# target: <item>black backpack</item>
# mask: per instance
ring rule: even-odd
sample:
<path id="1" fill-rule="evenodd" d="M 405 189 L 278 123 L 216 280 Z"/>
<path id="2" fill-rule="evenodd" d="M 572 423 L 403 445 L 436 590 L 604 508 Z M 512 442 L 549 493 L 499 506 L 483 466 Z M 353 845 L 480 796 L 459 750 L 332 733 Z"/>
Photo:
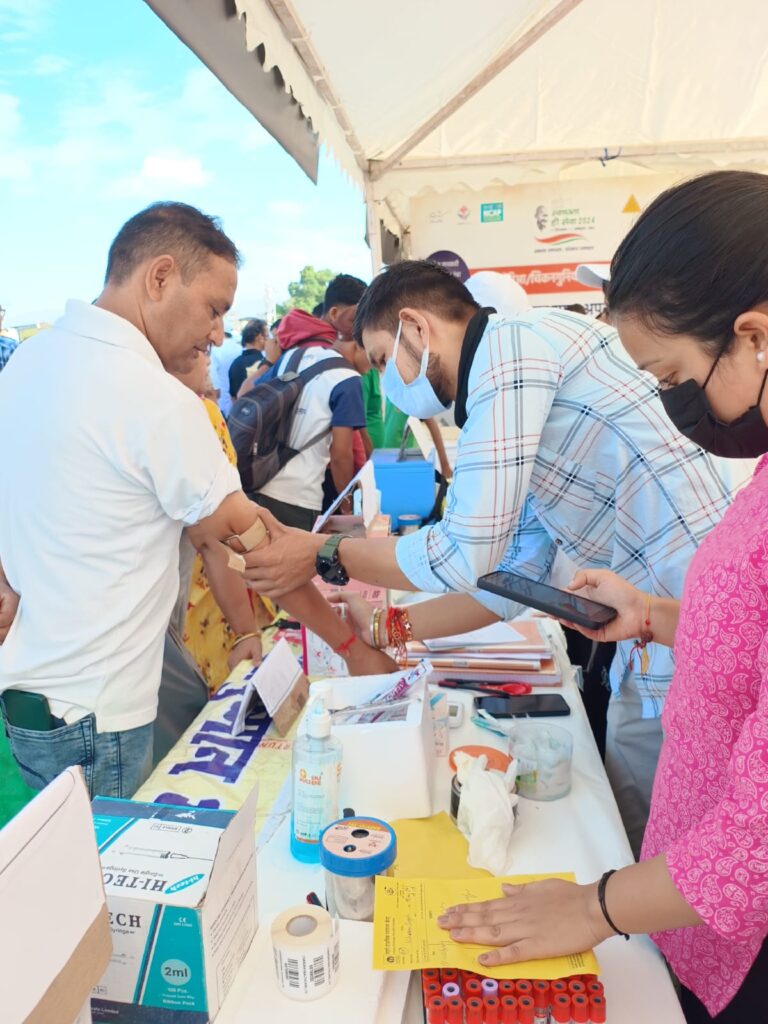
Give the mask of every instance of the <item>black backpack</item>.
<path id="1" fill-rule="evenodd" d="M 300 449 L 293 449 L 288 443 L 298 401 L 306 384 L 324 371 L 341 368 L 351 369 L 349 362 L 342 357 L 321 360 L 299 373 L 298 368 L 306 346 L 295 349 L 285 368 L 278 376 L 264 382 L 259 382 L 248 392 L 233 403 L 227 422 L 235 452 L 243 489 L 247 493 L 257 492 L 279 472 L 299 451 L 308 449 L 332 430 L 330 424 L 315 435 Z"/>

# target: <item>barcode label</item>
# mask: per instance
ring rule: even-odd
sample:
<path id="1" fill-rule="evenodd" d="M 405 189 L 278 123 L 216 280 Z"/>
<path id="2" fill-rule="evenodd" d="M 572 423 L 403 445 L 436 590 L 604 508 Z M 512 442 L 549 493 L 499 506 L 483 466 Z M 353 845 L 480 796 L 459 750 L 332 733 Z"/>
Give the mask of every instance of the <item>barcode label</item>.
<path id="1" fill-rule="evenodd" d="M 286 958 L 284 965 L 285 977 L 289 987 L 296 988 L 300 988 L 300 972 L 298 959 L 293 958 Z"/>
<path id="2" fill-rule="evenodd" d="M 323 954 L 314 958 L 311 963 L 309 969 L 309 976 L 311 984 L 317 987 L 325 985 L 325 960 Z"/>
<path id="3" fill-rule="evenodd" d="M 332 946 L 332 974 L 336 974 L 339 969 L 339 945 L 338 941 Z"/>

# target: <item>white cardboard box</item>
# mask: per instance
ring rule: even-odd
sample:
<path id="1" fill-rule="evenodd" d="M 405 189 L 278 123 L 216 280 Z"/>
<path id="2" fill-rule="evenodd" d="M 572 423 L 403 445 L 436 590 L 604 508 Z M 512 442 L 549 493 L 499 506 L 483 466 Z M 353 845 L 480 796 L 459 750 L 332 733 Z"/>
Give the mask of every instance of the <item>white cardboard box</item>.
<path id="1" fill-rule="evenodd" d="M 82 1004 L 108 962 L 111 949 L 110 932 L 97 850 L 92 828 L 89 797 L 80 768 L 69 768 L 57 777 L 0 830 L 0 1019 L 3 1024 L 66 1024 L 91 1022 L 88 1007 Z"/>
<path id="2" fill-rule="evenodd" d="M 258 926 L 254 826 L 257 792 L 255 788 L 238 813 L 96 798 L 92 805 L 114 948 L 111 963 L 92 994 L 93 1022 L 132 1024 L 203 1024 L 213 1021 L 248 950 Z"/>
<path id="3" fill-rule="evenodd" d="M 353 808 L 356 814 L 376 816 L 386 820 L 426 817 L 432 814 L 432 796 L 431 791 L 434 757 L 434 733 L 426 677 L 415 684 L 404 721 L 376 722 L 365 724 L 333 724 L 332 733 L 343 745 L 340 806 Z M 333 710 L 359 704 L 390 688 L 405 672 L 388 675 L 326 679 L 331 686 Z"/>

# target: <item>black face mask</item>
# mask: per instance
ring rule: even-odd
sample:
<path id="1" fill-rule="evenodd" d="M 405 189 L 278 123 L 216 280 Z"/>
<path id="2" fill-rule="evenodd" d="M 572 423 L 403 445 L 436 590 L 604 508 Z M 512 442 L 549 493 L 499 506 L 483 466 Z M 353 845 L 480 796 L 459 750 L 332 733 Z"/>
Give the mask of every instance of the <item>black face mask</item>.
<path id="1" fill-rule="evenodd" d="M 711 454 L 727 458 L 755 458 L 768 452 L 768 428 L 760 410 L 760 403 L 768 378 L 768 371 L 764 376 L 756 404 L 731 423 L 724 423 L 715 417 L 705 393 L 705 389 L 719 360 L 719 355 L 702 386 L 692 379 L 660 393 L 660 398 L 667 415 L 679 431 Z"/>

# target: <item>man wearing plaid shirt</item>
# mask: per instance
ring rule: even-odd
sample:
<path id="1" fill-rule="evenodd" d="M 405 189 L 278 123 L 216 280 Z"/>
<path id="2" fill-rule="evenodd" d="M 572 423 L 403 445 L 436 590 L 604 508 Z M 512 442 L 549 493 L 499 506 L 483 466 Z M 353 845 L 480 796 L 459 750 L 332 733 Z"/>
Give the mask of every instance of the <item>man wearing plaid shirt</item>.
<path id="1" fill-rule="evenodd" d="M 520 612 L 519 606 L 476 589 L 477 577 L 499 568 L 540 580 L 548 578 L 558 549 L 581 567 L 608 567 L 641 588 L 662 596 L 680 596 L 685 573 L 698 544 L 722 517 L 731 499 L 731 484 L 725 467 L 677 432 L 664 413 L 653 380 L 633 366 L 612 327 L 574 313 L 543 308 L 507 320 L 482 312 L 462 284 L 429 263 L 401 262 L 377 278 L 360 301 L 356 323 L 372 364 L 385 370 L 385 386 L 397 337 L 398 406 L 419 416 L 432 396 L 444 405 L 456 400 L 456 421 L 463 429 L 458 443 L 455 470 L 442 521 L 411 535 L 379 541 L 344 539 L 336 550 L 342 567 L 354 578 L 391 587 L 440 593 L 463 592 L 503 619 Z M 641 836 L 661 737 L 659 718 L 674 667 L 669 649 L 651 644 L 648 672 L 636 677 L 628 670 L 630 642 L 619 645 L 611 673 L 614 699 L 609 713 L 607 766 L 634 846 Z M 266 556 L 249 556 L 249 575 L 261 591 L 276 597 L 285 585 L 313 575 L 315 557 L 324 538 L 301 540 L 292 534 L 273 540 Z M 445 615 L 443 633 L 455 632 L 455 622 Z M 465 613 L 463 629 L 476 626 Z"/>

